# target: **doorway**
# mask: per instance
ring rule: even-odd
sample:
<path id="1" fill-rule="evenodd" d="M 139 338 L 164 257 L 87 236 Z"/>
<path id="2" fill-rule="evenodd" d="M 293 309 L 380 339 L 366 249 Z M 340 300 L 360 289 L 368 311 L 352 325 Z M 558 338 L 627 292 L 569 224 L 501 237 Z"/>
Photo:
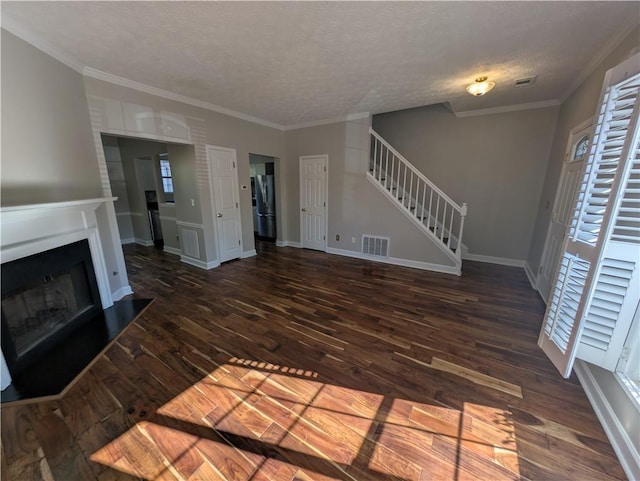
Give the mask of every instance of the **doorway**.
<path id="1" fill-rule="evenodd" d="M 591 119 L 574 129 L 570 135 L 562 171 L 555 198 L 538 277 L 538 290 L 543 299 L 547 302 L 563 243 L 572 214 L 583 167 L 591 132 Z"/>
<path id="2" fill-rule="evenodd" d="M 326 251 L 327 215 L 327 206 L 328 188 L 327 175 L 328 155 L 316 155 L 300 157 L 300 213 L 301 247 L 310 249 Z"/>
<path id="3" fill-rule="evenodd" d="M 167 143 L 102 134 L 102 142 L 112 195 L 117 198 L 114 204 L 121 244 L 136 244 L 147 247 L 153 247 L 173 253 L 180 253 L 180 245 L 176 233 L 176 222 L 174 192 L 171 160 L 168 153 L 170 147 Z"/>
<path id="4" fill-rule="evenodd" d="M 251 186 L 254 238 L 258 241 L 265 241 L 275 243 L 277 238 L 276 179 L 275 167 L 276 159 L 272 157 L 254 154 L 249 154 L 249 166 Z"/>

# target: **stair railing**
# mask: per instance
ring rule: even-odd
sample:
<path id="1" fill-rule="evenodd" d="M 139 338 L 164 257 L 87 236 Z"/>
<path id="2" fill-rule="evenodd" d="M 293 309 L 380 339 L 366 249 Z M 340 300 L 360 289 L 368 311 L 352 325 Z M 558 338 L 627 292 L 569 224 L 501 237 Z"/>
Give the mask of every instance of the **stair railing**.
<path id="1" fill-rule="evenodd" d="M 459 205 L 419 171 L 378 134 L 371 127 L 369 130 L 372 137 L 370 175 L 411 215 L 425 227 L 427 233 L 438 240 L 454 253 L 457 258 L 461 261 L 462 249 L 462 238 L 467 210 L 467 204 Z"/>

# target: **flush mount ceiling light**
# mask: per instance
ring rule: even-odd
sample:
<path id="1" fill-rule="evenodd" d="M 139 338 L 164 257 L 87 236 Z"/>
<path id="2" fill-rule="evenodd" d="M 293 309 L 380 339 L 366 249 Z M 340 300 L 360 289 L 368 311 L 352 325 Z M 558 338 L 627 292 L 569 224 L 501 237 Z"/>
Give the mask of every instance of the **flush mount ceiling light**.
<path id="1" fill-rule="evenodd" d="M 488 81 L 488 77 L 484 76 L 476 78 L 474 83 L 467 86 L 466 91 L 472 95 L 477 96 L 481 96 L 485 94 L 491 90 L 495 86 L 495 82 Z"/>

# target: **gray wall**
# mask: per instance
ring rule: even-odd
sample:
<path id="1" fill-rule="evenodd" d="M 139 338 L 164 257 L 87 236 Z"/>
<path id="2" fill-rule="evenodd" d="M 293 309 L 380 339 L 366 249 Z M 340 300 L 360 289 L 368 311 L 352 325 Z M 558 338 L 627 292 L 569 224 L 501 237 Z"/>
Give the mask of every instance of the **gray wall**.
<path id="1" fill-rule="evenodd" d="M 1 58 L 2 80 L 1 84 L 2 124 L 1 136 L 2 172 L 0 184 L 3 205 L 52 202 L 101 197 L 102 192 L 83 81 L 81 75 L 3 29 L 1 33 Z"/>
<path id="2" fill-rule="evenodd" d="M 300 242 L 299 156 L 327 154 L 329 158 L 328 169 L 328 247 L 338 249 L 361 252 L 361 235 L 366 234 L 390 237 L 390 256 L 422 262 L 452 265 L 450 259 L 441 251 L 382 194 L 366 178 L 368 162 L 369 136 L 368 131 L 370 118 L 286 131 L 286 181 L 288 192 L 288 223 L 287 239 Z M 336 235 L 340 235 L 340 241 L 336 241 Z M 356 237 L 356 242 L 352 244 L 352 237 Z"/>
<path id="3" fill-rule="evenodd" d="M 462 118 L 458 118 L 441 104 L 376 115 L 373 118 L 373 128 L 432 181 L 460 205 L 466 201 L 469 210 L 465 223 L 463 242 L 472 254 L 526 261 L 530 245 L 557 115 L 557 107 Z"/>

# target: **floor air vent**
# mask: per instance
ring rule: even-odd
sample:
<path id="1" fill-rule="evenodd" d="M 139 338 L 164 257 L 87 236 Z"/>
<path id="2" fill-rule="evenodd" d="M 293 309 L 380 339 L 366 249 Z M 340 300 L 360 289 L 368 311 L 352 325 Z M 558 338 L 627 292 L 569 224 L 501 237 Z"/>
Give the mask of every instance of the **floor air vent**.
<path id="1" fill-rule="evenodd" d="M 362 253 L 369 255 L 377 256 L 382 257 L 388 257 L 389 238 L 385 237 L 381 237 L 366 235 L 362 236 Z"/>

